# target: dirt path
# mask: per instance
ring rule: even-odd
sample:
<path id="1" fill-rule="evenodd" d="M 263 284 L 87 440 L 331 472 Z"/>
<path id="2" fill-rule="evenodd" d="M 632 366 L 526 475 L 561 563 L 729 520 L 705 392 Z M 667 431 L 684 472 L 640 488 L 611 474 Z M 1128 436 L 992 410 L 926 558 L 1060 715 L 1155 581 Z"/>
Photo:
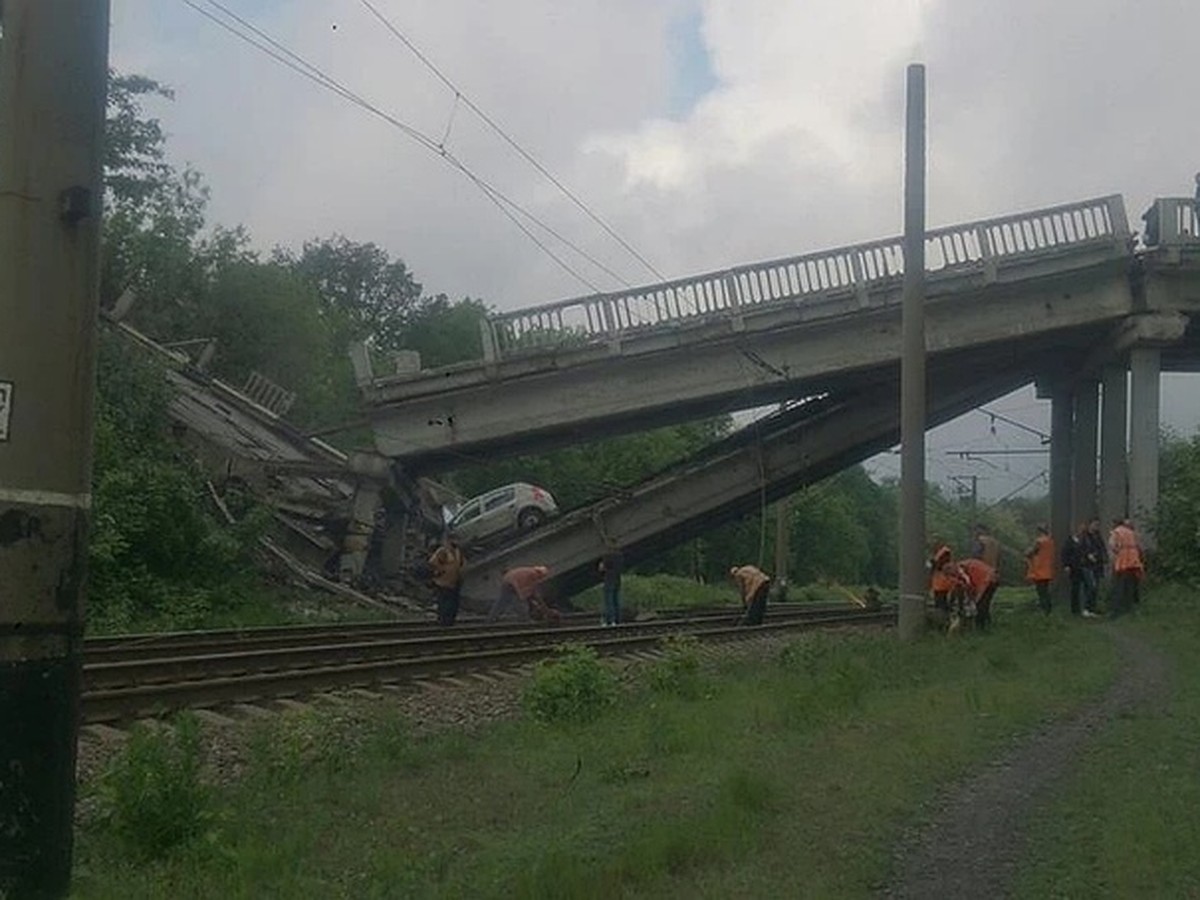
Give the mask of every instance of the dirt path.
<path id="1" fill-rule="evenodd" d="M 1166 697 L 1167 667 L 1164 658 L 1144 641 L 1120 630 L 1109 629 L 1121 662 L 1114 684 L 1100 701 L 1067 719 L 1050 724 L 1005 755 L 941 796 L 935 805 L 931 822 L 914 830 L 897 850 L 895 874 L 881 896 L 892 898 L 994 898 L 1007 896 L 1027 848 L 1025 828 L 1033 811 L 1047 802 L 1049 791 L 1071 773 L 1073 763 L 1092 736 L 1115 717 L 1134 708 L 1160 701 Z"/>

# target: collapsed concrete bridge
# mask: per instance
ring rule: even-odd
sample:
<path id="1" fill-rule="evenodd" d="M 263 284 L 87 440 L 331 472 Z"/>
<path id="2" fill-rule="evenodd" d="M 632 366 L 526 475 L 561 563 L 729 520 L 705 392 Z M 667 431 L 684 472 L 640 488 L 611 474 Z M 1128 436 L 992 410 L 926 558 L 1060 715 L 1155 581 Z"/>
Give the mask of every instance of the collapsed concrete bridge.
<path id="1" fill-rule="evenodd" d="M 283 418 L 286 393 L 261 380 L 236 391 L 121 324 L 123 332 L 166 358 L 174 390 L 172 413 L 220 480 L 243 482 L 271 505 L 294 554 L 344 581 L 400 587 L 426 537 L 440 526 L 437 484 L 424 477 L 475 459 L 529 452 L 786 400 L 804 401 L 651 478 L 475 558 L 468 566 L 466 592 L 479 600 L 491 597 L 505 568 L 537 562 L 553 567 L 561 593 L 572 593 L 597 579 L 595 562 L 610 546 L 621 546 L 633 562 L 886 449 L 898 438 L 901 240 L 894 238 L 497 315 L 483 324 L 479 362 L 374 378 L 361 354 L 355 363 L 377 453 L 346 454 L 296 431 Z M 1155 243 L 1138 250 L 1119 195 L 929 231 L 927 239 L 928 289 L 929 425 L 939 424 L 1034 380 L 1052 403 L 1051 482 L 1053 529 L 1058 537 L 1080 516 L 1131 514 L 1152 523 L 1157 494 L 1158 372 L 1200 369 L 1200 348 L 1189 322 L 1200 306 L 1200 230 L 1191 199 L 1161 199 L 1154 205 Z"/>
<path id="2" fill-rule="evenodd" d="M 566 593 L 596 581 L 595 561 L 607 546 L 621 546 L 638 559 L 750 508 L 763 497 L 778 497 L 892 445 L 898 437 L 899 306 L 903 268 L 902 240 L 895 238 L 496 315 L 481 329 L 482 358 L 476 363 L 377 377 L 360 365 L 359 375 L 378 450 L 411 472 L 436 472 L 467 460 L 528 452 L 790 399 L 819 398 L 698 459 L 474 559 L 468 569 L 467 592 L 487 597 L 507 566 L 537 562 L 553 566 Z M 930 231 L 927 236 L 927 345 L 930 356 L 931 426 L 1032 381 L 1052 400 L 1051 484 L 1053 531 L 1061 538 L 1076 517 L 1132 513 L 1148 527 L 1157 501 L 1158 378 L 1160 370 L 1197 367 L 1189 317 L 1200 308 L 1200 231 L 1191 200 L 1160 199 L 1151 210 L 1158 224 L 1155 244 L 1138 251 L 1120 196 L 1110 196 Z"/>

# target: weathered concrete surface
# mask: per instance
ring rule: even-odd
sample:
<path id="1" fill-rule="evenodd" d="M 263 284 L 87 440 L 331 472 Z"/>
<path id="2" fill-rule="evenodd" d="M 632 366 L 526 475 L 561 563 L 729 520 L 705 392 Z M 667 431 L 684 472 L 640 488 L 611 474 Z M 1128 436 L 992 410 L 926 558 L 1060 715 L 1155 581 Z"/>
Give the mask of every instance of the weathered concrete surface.
<path id="1" fill-rule="evenodd" d="M 369 397 L 378 451 L 424 470 L 455 465 L 466 461 L 652 427 L 846 386 L 857 379 L 872 377 L 898 360 L 900 336 L 899 293 L 893 290 L 871 298 L 868 308 L 860 308 L 853 297 L 827 303 L 826 315 L 810 306 L 770 306 L 745 319 L 743 330 L 732 334 L 727 324 L 705 323 L 667 335 L 657 331 L 637 353 L 625 344 L 620 355 L 607 355 L 603 348 L 587 347 L 497 363 L 497 367 L 462 367 L 372 389 Z M 1076 341 L 1079 328 L 1114 322 L 1133 311 L 1133 296 L 1127 274 L 1127 259 L 1106 259 L 1055 271 L 1046 259 L 1010 274 L 1013 280 L 988 282 L 983 272 L 931 283 L 927 320 L 927 341 L 931 359 L 952 351 L 1010 342 L 1016 348 L 1033 337 L 1056 333 L 1066 346 Z"/>

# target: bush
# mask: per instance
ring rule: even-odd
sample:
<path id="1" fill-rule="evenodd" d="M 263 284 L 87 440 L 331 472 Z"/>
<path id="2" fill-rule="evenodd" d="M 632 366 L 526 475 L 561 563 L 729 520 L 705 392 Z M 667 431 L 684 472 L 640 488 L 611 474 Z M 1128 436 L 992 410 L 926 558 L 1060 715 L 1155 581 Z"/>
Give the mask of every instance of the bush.
<path id="1" fill-rule="evenodd" d="M 144 859 L 160 858 L 176 847 L 205 833 L 212 820 L 209 791 L 200 778 L 201 760 L 199 732 L 195 718 L 184 714 L 177 719 L 172 729 L 152 730 L 142 727 L 134 729 L 124 750 L 104 776 L 101 795 L 105 816 L 116 835 L 138 856 Z"/>
<path id="2" fill-rule="evenodd" d="M 172 440 L 168 409 L 171 396 L 163 369 L 112 334 L 103 333 L 99 352 L 92 524 L 89 546 L 89 628 L 93 631 L 114 631 L 150 626 L 186 629 L 206 624 L 217 614 L 247 601 L 251 570 L 249 550 L 268 524 L 264 510 L 250 509 L 237 526 L 228 527 L 214 515 L 202 472 L 188 450 Z"/>
<path id="3" fill-rule="evenodd" d="M 523 702 L 528 712 L 535 720 L 545 723 L 586 723 L 594 720 L 615 703 L 618 688 L 615 674 L 601 663 L 594 649 L 584 644 L 563 644 L 558 650 L 558 658 L 541 661 L 535 669 L 532 682 L 523 695 Z"/>
<path id="4" fill-rule="evenodd" d="M 656 691 L 672 694 L 689 699 L 698 697 L 701 689 L 699 641 L 694 635 L 677 634 L 668 636 L 659 643 L 664 657 L 649 669 L 650 686 Z"/>

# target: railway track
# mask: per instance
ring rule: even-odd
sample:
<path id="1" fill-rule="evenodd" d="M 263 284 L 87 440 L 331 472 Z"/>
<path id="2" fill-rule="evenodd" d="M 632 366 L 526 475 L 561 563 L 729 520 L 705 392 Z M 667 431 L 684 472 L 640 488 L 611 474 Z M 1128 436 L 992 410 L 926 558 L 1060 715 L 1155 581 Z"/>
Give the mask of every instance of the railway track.
<path id="1" fill-rule="evenodd" d="M 545 657 L 565 641 L 585 642 L 607 656 L 653 649 L 664 635 L 684 632 L 706 641 L 734 640 L 756 634 L 821 627 L 895 623 L 894 609 L 871 611 L 785 603 L 771 609 L 767 623 L 754 629 L 732 627 L 734 610 L 707 611 L 694 615 L 667 616 L 610 629 L 573 619 L 556 628 L 474 625 L 445 630 L 414 623 L 369 623 L 332 627 L 310 626 L 109 638 L 85 641 L 82 710 L 84 723 L 105 723 L 159 715 L 190 707 L 201 708 L 300 696 L 323 691 L 356 688 L 491 669 L 512 669 Z"/>
<path id="2" fill-rule="evenodd" d="M 512 620 L 491 624 L 479 619 L 464 619 L 448 630 L 431 621 L 381 621 L 312 625 L 277 626 L 213 630 L 115 635 L 88 639 L 84 644 L 85 663 L 118 662 L 178 655 L 230 652 L 235 649 L 257 649 L 324 645 L 336 643 L 387 640 L 409 637 L 494 634 L 523 627 Z M 740 610 L 735 606 L 682 608 L 660 611 L 624 627 L 685 620 L 732 621 Z M 846 604 L 815 604 L 783 603 L 770 606 L 771 619 L 846 611 Z M 597 613 L 567 613 L 558 632 L 596 624 Z"/>

